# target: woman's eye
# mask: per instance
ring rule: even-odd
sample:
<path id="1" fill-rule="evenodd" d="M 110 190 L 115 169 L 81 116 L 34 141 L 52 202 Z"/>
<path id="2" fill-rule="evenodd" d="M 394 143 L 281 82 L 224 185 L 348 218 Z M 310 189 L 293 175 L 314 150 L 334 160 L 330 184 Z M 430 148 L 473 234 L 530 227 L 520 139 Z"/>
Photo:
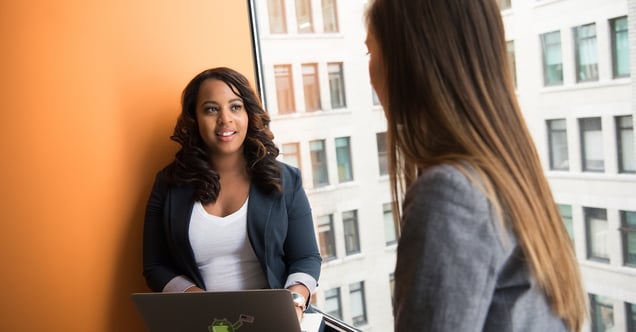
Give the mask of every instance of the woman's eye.
<path id="1" fill-rule="evenodd" d="M 235 104 L 231 105 L 231 110 L 236 111 L 240 110 L 244 107 L 242 105 L 238 104 Z"/>
<path id="2" fill-rule="evenodd" d="M 217 111 L 219 110 L 215 107 L 206 107 L 205 109 L 204 107 L 204 112 L 207 113 L 212 113 Z"/>

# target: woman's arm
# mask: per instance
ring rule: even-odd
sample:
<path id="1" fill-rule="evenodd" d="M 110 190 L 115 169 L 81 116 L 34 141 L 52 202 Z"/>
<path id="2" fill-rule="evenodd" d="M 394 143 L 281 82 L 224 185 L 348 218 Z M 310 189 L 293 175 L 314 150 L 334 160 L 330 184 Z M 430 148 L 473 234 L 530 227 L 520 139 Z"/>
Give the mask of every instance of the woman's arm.
<path id="1" fill-rule="evenodd" d="M 402 235 L 399 242 L 395 275 L 395 331 L 481 331 L 485 320 L 495 287 L 498 253 L 502 250 L 495 229 L 496 220 L 492 220 L 490 206 L 485 195 L 478 189 L 461 173 L 451 166 L 439 166 L 426 171 L 410 189 L 405 198 Z"/>

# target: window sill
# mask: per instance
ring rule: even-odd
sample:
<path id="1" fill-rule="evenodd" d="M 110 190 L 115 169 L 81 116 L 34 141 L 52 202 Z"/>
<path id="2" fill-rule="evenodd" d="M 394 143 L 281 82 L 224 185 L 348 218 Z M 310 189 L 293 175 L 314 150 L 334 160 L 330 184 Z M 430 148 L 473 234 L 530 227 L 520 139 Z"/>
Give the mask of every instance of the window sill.
<path id="1" fill-rule="evenodd" d="M 561 85 L 547 86 L 542 87 L 539 92 L 544 94 L 565 92 L 581 90 L 594 89 L 606 87 L 625 86 L 629 86 L 631 83 L 631 77 L 625 78 L 620 78 L 608 80 L 588 82 L 583 82 L 572 84 Z"/>

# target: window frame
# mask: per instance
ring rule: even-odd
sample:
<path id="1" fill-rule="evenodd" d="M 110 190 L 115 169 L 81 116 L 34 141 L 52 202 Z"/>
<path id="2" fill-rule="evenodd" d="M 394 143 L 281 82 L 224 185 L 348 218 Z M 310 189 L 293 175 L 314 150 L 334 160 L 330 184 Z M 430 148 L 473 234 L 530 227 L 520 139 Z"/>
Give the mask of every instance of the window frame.
<path id="1" fill-rule="evenodd" d="M 589 23 L 573 27 L 573 36 L 575 56 L 575 64 L 576 82 L 581 83 L 599 81 L 599 59 L 598 44 L 596 28 L 596 23 Z M 589 46 L 593 52 L 593 57 L 595 57 L 596 62 L 592 64 L 582 64 L 581 61 L 583 54 L 581 53 L 582 49 L 581 45 L 587 41 L 594 44 Z M 593 35 L 581 36 L 582 32 L 584 32 L 586 28 L 593 28 Z M 582 77 L 584 72 L 589 74 L 591 72 L 591 77 Z M 587 67 L 583 71 L 583 66 Z"/>
<path id="2" fill-rule="evenodd" d="M 542 52 L 543 82 L 545 87 L 556 86 L 563 85 L 564 81 L 563 70 L 563 53 L 561 35 L 561 30 L 554 30 L 556 31 L 545 32 L 540 35 L 541 48 Z M 557 64 L 548 64 L 548 50 L 556 50 L 558 44 L 558 53 L 560 62 Z M 549 36 L 558 35 L 558 42 L 549 40 Z M 549 78 L 554 77 L 549 73 L 553 73 L 554 72 L 558 79 L 553 81 Z M 550 66 L 554 66 L 552 71 L 549 70 Z"/>
<path id="3" fill-rule="evenodd" d="M 628 224 L 628 214 L 633 215 L 634 220 L 636 220 L 636 211 L 631 211 L 621 210 L 619 214 L 620 216 L 620 221 L 621 225 L 620 228 L 622 244 L 623 264 L 625 266 L 632 267 L 636 267 L 636 223 L 633 225 Z M 632 250 L 634 251 L 634 259 L 629 259 L 630 255 L 629 246 L 631 237 L 634 241 L 635 246 Z"/>
<path id="4" fill-rule="evenodd" d="M 584 207 L 584 218 L 586 234 L 586 257 L 590 260 L 609 264 L 610 260 L 609 251 L 607 247 L 609 227 L 609 224 L 607 216 L 607 210 L 602 208 Z M 605 234 L 599 236 L 605 236 L 604 241 L 605 248 L 604 249 L 604 256 L 599 255 L 594 249 L 594 247 L 600 245 L 594 241 L 593 236 L 596 237 L 597 235 L 592 233 L 592 221 L 597 221 L 604 221 L 604 230 Z"/>
<path id="5" fill-rule="evenodd" d="M 334 138 L 334 142 L 336 151 L 336 162 L 338 173 L 338 179 L 339 183 L 343 183 L 350 182 L 354 181 L 353 156 L 352 157 L 351 137 L 349 136 L 348 136 Z M 344 141 L 347 143 L 343 146 L 339 146 L 339 142 L 343 142 Z M 342 160 L 346 156 L 346 160 Z"/>
<path id="6" fill-rule="evenodd" d="M 567 137 L 567 123 L 566 119 L 547 119 L 546 123 L 548 139 L 549 166 L 551 170 L 565 171 L 569 171 L 570 167 L 569 149 L 569 145 Z M 565 159 L 559 160 L 559 165 L 557 165 L 556 155 L 557 150 L 564 150 Z M 563 138 L 565 147 L 555 147 L 557 134 L 559 138 Z M 564 125 L 555 129 L 557 122 Z M 564 164 L 564 166 L 559 166 L 560 164 Z"/>
<path id="7" fill-rule="evenodd" d="M 312 182 L 314 188 L 324 187 L 330 185 L 329 176 L 328 163 L 327 148 L 325 139 L 318 139 L 309 141 L 310 151 L 310 157 L 312 169 Z M 320 150 L 314 149 L 315 143 L 320 143 L 322 147 Z"/>
<path id="8" fill-rule="evenodd" d="M 345 83 L 344 70 L 344 62 L 327 62 L 330 97 L 330 103 L 332 109 L 339 109 L 347 107 L 347 103 Z M 332 69 L 337 68 L 337 71 Z"/>
<path id="9" fill-rule="evenodd" d="M 603 126 L 601 117 L 589 117 L 587 118 L 579 118 L 579 131 L 580 137 L 581 159 L 581 167 L 583 172 L 601 173 L 605 172 L 605 164 L 603 140 Z M 600 167 L 592 167 L 590 164 L 591 161 L 599 161 L 599 160 L 588 159 L 589 152 L 587 148 L 593 146 L 599 149 L 602 158 L 599 163 Z M 586 133 L 591 133 L 599 131 L 600 138 L 601 142 L 588 142 Z M 596 128 L 589 129 L 592 125 Z"/>
<path id="10" fill-rule="evenodd" d="M 322 215 L 316 218 L 316 225 L 318 233 L 318 243 L 320 251 L 321 258 L 325 261 L 329 261 L 337 259 L 337 251 L 335 238 L 335 230 L 334 225 L 333 214 L 329 214 L 325 215 Z M 327 231 L 323 230 L 323 229 L 325 225 L 329 226 Z M 323 251 L 323 248 L 328 249 Z"/>
<path id="11" fill-rule="evenodd" d="M 348 256 L 357 254 L 361 253 L 361 246 L 359 225 L 358 218 L 358 210 L 350 210 L 342 212 L 343 234 L 344 241 L 345 245 L 345 255 Z"/>
<path id="12" fill-rule="evenodd" d="M 351 283 L 349 286 L 349 295 L 351 306 L 353 307 L 356 294 L 359 294 L 359 298 L 362 311 L 362 314 L 358 316 L 353 316 L 353 308 L 352 313 L 351 320 L 354 326 L 360 326 L 364 325 L 368 323 L 368 315 L 366 306 L 365 281 L 358 281 L 360 282 Z"/>
<path id="13" fill-rule="evenodd" d="M 633 160 L 636 159 L 636 156 L 632 155 L 632 162 L 635 164 L 632 169 L 627 169 L 625 163 L 625 158 L 623 150 L 627 150 L 633 154 L 635 149 L 634 148 L 634 134 L 633 115 L 626 115 L 622 116 L 616 116 L 615 119 L 616 132 L 617 146 L 617 153 L 618 173 L 636 174 L 636 161 Z M 628 119 L 629 126 L 623 126 L 622 121 L 624 119 Z M 629 142 L 626 145 L 623 139 L 624 136 L 629 136 L 625 139 Z M 624 131 L 628 131 L 626 135 L 624 135 Z M 624 145 L 628 146 L 624 149 Z M 631 136 L 629 133 L 631 130 Z M 629 144 L 631 144 L 631 150 Z"/>
<path id="14" fill-rule="evenodd" d="M 629 29 L 627 20 L 627 16 L 621 16 L 609 20 L 610 30 L 611 48 L 612 70 L 612 74 L 614 79 L 619 78 L 630 77 L 630 58 L 629 35 Z M 627 42 L 626 56 L 627 62 L 627 73 L 618 73 L 619 67 L 619 50 L 620 44 L 617 43 L 618 35 L 622 35 L 625 34 L 625 38 Z M 616 23 L 622 20 L 626 20 L 625 27 L 626 28 L 616 31 Z"/>

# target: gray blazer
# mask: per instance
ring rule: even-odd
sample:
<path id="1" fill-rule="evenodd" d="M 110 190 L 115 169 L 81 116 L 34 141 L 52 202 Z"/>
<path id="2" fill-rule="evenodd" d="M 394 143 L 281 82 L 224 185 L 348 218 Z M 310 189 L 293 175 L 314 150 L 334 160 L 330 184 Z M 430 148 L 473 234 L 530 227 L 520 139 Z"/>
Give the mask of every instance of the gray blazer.
<path id="1" fill-rule="evenodd" d="M 398 245 L 395 275 L 395 330 L 399 332 L 428 331 L 567 331 L 566 325 L 551 309 L 546 297 L 534 279 L 513 234 L 503 228 L 494 216 L 494 212 L 486 196 L 457 169 L 448 165 L 434 166 L 420 176 L 405 196 L 402 234 Z"/>

